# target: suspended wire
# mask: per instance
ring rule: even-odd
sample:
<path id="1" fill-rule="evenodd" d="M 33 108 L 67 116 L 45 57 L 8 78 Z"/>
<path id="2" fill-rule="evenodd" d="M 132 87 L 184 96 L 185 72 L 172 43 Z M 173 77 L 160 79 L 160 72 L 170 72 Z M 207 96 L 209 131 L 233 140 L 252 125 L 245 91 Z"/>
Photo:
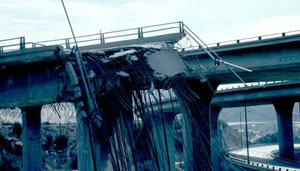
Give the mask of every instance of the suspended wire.
<path id="1" fill-rule="evenodd" d="M 248 72 L 252 72 L 252 71 L 243 67 L 233 64 L 230 63 L 225 61 L 216 53 L 200 38 L 188 27 L 185 25 L 183 26 L 189 30 L 199 41 L 200 39 L 200 42 L 198 42 L 189 32 L 185 32 L 192 38 L 208 55 L 208 56 L 214 60 L 217 65 L 220 62 L 224 64 L 238 79 L 247 87 L 246 83 L 245 82 L 230 66 L 244 70 Z M 200 44 L 202 43 L 205 47 L 204 47 Z M 214 56 L 210 53 L 212 53 L 216 56 Z"/>
<path id="2" fill-rule="evenodd" d="M 78 55 L 76 55 L 76 58 L 79 69 L 82 79 L 82 80 L 87 97 L 89 109 L 90 111 L 88 112 L 97 112 L 98 115 L 99 113 L 99 112 L 97 104 L 95 100 L 95 97 L 92 91 L 91 86 L 89 80 L 88 78 L 87 80 L 87 72 L 84 63 L 82 59 L 81 54 L 79 47 L 77 43 L 76 37 L 73 30 L 68 14 L 64 3 L 63 0 L 61 0 L 68 23 L 73 36 L 73 38 L 75 42 L 76 46 L 76 50 L 78 51 Z"/>
<path id="3" fill-rule="evenodd" d="M 166 151 L 167 155 L 168 169 L 169 171 L 171 170 L 170 161 L 169 153 L 168 144 L 166 132 L 165 120 L 163 112 L 162 102 L 161 97 L 161 93 L 159 89 L 158 89 L 160 104 L 161 120 L 163 127 L 164 140 L 165 144 Z"/>
<path id="4" fill-rule="evenodd" d="M 70 28 L 77 48 L 78 54 L 76 57 L 77 62 L 82 79 L 84 87 L 87 97 L 88 102 L 89 112 L 97 112 L 97 114 L 100 114 L 96 103 L 94 95 L 91 91 L 92 90 L 88 79 L 87 78 L 87 74 L 84 63 L 83 63 L 81 55 L 77 42 L 72 26 L 63 0 L 61 0 L 62 5 L 64 9 L 65 14 L 67 18 L 68 23 Z M 90 121 L 88 124 L 88 128 L 89 138 L 91 150 L 94 169 L 96 171 L 97 171 L 97 166 L 95 157 L 95 153 L 94 149 L 91 125 Z M 100 119 L 101 121 L 101 117 L 99 115 Z"/>

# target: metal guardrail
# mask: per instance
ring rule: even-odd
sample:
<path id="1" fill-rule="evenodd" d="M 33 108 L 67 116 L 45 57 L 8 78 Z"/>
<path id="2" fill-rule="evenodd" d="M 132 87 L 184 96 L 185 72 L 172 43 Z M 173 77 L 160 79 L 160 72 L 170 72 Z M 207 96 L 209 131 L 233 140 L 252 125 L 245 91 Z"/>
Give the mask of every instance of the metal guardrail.
<path id="1" fill-rule="evenodd" d="M 290 165 L 298 165 L 296 166 L 300 167 L 300 161 L 291 160 L 286 158 L 283 158 L 279 156 L 279 149 L 278 149 L 271 151 L 271 154 L 270 154 L 273 159 L 280 162 Z M 299 147 L 295 147 L 295 151 L 300 149 Z"/>
<path id="2" fill-rule="evenodd" d="M 135 39 L 139 39 L 154 36 L 164 35 L 174 33 L 184 33 L 183 24 L 182 20 L 178 22 L 173 22 L 161 24 L 146 26 L 127 29 L 113 31 L 96 33 L 87 35 L 77 36 L 77 41 L 80 46 L 96 44 L 101 44 L 120 41 L 125 40 Z M 63 38 L 34 42 L 29 42 L 25 43 L 25 37 L 19 37 L 21 38 L 8 39 L 4 40 L 0 40 L 0 53 L 15 50 L 20 50 L 26 48 L 26 44 L 29 48 L 33 48 L 43 46 L 56 45 L 60 45 L 68 49 L 70 49 L 75 43 L 72 37 Z M 6 45 L 1 45 L 1 42 L 12 40 L 19 39 L 22 38 L 22 41 L 19 43 L 10 44 Z"/>
<path id="3" fill-rule="evenodd" d="M 258 36 L 245 38 L 233 40 L 219 42 L 213 43 L 208 43 L 207 46 L 210 47 L 216 47 L 230 45 L 237 45 L 241 43 L 258 41 L 276 38 L 284 37 L 294 35 L 300 35 L 300 30 L 294 30 L 292 31 L 270 34 Z M 183 25 L 184 31 L 197 45 L 198 46 L 191 46 L 183 48 L 178 48 L 179 51 L 187 51 L 191 50 L 202 49 L 203 48 L 203 44 L 200 44 L 196 34 L 187 26 L 184 23 Z"/>
<path id="4" fill-rule="evenodd" d="M 190 28 L 181 21 L 173 22 L 161 24 L 139 27 L 127 29 L 105 32 L 99 32 L 99 33 L 77 36 L 77 41 L 80 46 L 96 44 L 101 44 L 120 41 L 124 40 L 139 39 L 147 37 L 163 35 L 173 33 L 186 33 L 194 42 L 198 46 L 181 47 L 176 49 L 179 51 L 185 51 L 199 49 L 206 46 L 204 46 L 200 43 L 199 38 Z M 44 46 L 55 45 L 60 45 L 68 49 L 75 45 L 72 37 L 56 39 L 34 42 L 25 42 L 25 37 L 18 37 L 10 39 L 0 40 L 0 53 L 5 52 L 24 49 L 25 48 L 32 48 Z M 263 40 L 268 39 L 300 34 L 300 30 L 295 30 L 293 31 L 285 32 L 246 38 L 240 39 L 207 44 L 208 47 L 215 47 L 229 45 L 233 45 L 246 42 L 250 42 Z M 7 44 L 2 45 L 3 42 L 8 42 L 14 40 L 21 40 L 17 43 Z"/>
<path id="5" fill-rule="evenodd" d="M 17 38 L 12 38 L 8 39 L 0 40 L 0 43 L 4 45 L 0 46 L 0 53 L 3 52 L 4 52 L 4 48 L 9 48 L 17 46 L 20 48 L 18 49 L 25 49 L 25 37 L 15 37 Z M 10 42 L 12 43 L 9 43 Z"/>
<path id="6" fill-rule="evenodd" d="M 227 161 L 232 161 L 232 162 L 241 164 L 241 166 L 243 166 L 251 168 L 255 168 L 261 170 L 271 170 L 288 171 L 296 171 L 300 169 L 293 169 L 279 166 L 271 165 L 259 162 L 251 161 L 247 162 L 249 161 L 246 160 L 231 156 L 232 155 L 225 154 L 225 159 L 226 157 Z"/>
<path id="7" fill-rule="evenodd" d="M 278 80 L 276 81 L 272 81 L 256 82 L 246 83 L 247 87 L 246 88 L 244 84 L 230 84 L 230 86 L 222 85 L 222 87 L 218 87 L 217 91 L 224 91 L 231 90 L 236 89 L 234 90 L 241 89 L 249 88 L 252 87 L 250 88 L 256 87 L 260 87 L 264 86 L 262 87 L 273 85 L 278 85 L 284 83 L 295 83 L 295 81 L 283 80 Z"/>

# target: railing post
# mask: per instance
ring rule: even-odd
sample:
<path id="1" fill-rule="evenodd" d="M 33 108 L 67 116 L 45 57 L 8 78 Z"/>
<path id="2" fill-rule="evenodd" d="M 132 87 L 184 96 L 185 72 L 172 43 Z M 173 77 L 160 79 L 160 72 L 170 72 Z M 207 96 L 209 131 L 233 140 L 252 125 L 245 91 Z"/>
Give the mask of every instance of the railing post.
<path id="1" fill-rule="evenodd" d="M 143 39 L 143 28 L 140 28 L 141 39 L 142 37 Z"/>
<path id="2" fill-rule="evenodd" d="M 0 53 L 4 52 L 3 51 L 3 47 L 0 47 Z"/>
<path id="3" fill-rule="evenodd" d="M 285 37 L 285 33 L 282 33 L 282 37 Z"/>
<path id="4" fill-rule="evenodd" d="M 100 42 L 101 44 L 105 43 L 105 41 L 104 34 L 100 32 Z"/>
<path id="5" fill-rule="evenodd" d="M 179 31 L 180 33 L 184 33 L 184 25 L 182 21 L 180 21 L 179 24 Z"/>
<path id="6" fill-rule="evenodd" d="M 100 44 L 102 44 L 102 33 L 100 28 L 100 35 L 99 33 L 100 37 Z"/>
<path id="7" fill-rule="evenodd" d="M 143 38 L 143 32 L 142 28 L 138 28 L 138 36 L 139 40 L 141 38 Z"/>
<path id="8" fill-rule="evenodd" d="M 259 35 L 258 40 L 261 40 L 263 38 L 260 36 Z"/>
<path id="9" fill-rule="evenodd" d="M 70 44 L 69 39 L 65 39 L 65 41 L 66 49 L 70 49 Z"/>
<path id="10" fill-rule="evenodd" d="M 25 37 L 20 37 L 20 50 L 23 49 L 25 49 Z"/>
<path id="11" fill-rule="evenodd" d="M 238 43 L 240 43 L 240 40 L 235 41 Z"/>

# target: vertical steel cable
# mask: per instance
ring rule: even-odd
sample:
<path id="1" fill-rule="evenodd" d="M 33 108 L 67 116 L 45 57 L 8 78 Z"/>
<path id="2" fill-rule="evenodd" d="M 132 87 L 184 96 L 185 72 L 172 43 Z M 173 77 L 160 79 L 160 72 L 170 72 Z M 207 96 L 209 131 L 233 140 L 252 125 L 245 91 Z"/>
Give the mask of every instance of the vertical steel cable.
<path id="1" fill-rule="evenodd" d="M 165 142 L 165 146 L 167 155 L 168 169 L 170 171 L 171 167 L 169 155 L 168 143 L 167 138 L 166 132 L 165 121 L 163 114 L 162 102 L 161 97 L 161 93 L 159 88 L 158 90 L 159 100 L 160 104 L 161 120 L 163 127 L 164 138 Z"/>

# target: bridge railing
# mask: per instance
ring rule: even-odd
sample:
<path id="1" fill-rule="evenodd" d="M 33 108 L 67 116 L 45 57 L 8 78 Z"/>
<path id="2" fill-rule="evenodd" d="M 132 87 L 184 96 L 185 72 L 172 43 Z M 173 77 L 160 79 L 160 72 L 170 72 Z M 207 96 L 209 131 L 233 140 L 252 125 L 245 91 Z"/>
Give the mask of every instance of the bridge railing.
<path id="1" fill-rule="evenodd" d="M 272 81 L 256 82 L 252 82 L 246 83 L 247 87 L 247 88 L 252 87 L 259 87 L 264 86 L 262 87 L 273 85 L 278 85 L 284 83 L 290 82 L 291 83 L 295 83 L 295 81 L 283 80 L 275 80 L 277 81 Z M 242 89 L 246 88 L 244 84 L 238 83 L 240 84 L 230 84 L 226 85 L 226 84 L 219 86 L 217 90 L 219 91 L 223 91 L 235 89 Z"/>
<path id="2" fill-rule="evenodd" d="M 91 45 L 96 44 L 101 44 L 120 41 L 124 40 L 139 39 L 148 37 L 164 35 L 174 33 L 186 33 L 187 35 L 194 43 L 187 47 L 177 47 L 176 49 L 179 51 L 184 51 L 191 50 L 200 49 L 205 46 L 199 42 L 198 37 L 190 28 L 181 21 L 173 22 L 161 24 L 139 27 L 127 29 L 106 32 L 102 32 L 80 36 L 76 36 L 79 46 Z M 68 37 L 64 38 L 48 40 L 35 42 L 25 42 L 25 37 L 19 37 L 10 39 L 0 40 L 0 53 L 3 52 L 18 50 L 26 48 L 32 48 L 44 46 L 55 45 L 60 45 L 68 49 L 75 45 L 75 43 L 72 37 Z M 265 35 L 259 36 L 246 38 L 234 40 L 218 42 L 216 43 L 208 43 L 206 47 L 215 47 L 229 45 L 235 45 L 240 43 L 258 41 L 267 39 L 283 37 L 287 36 L 300 34 L 300 30 L 295 30 L 293 31 Z"/>
<path id="3" fill-rule="evenodd" d="M 183 33 L 183 22 L 179 21 L 180 22 L 173 22 L 161 24 L 146 26 L 127 29 L 113 31 L 105 32 L 100 32 L 98 33 L 79 36 L 76 37 L 79 46 L 91 45 L 96 44 L 101 44 L 120 41 L 126 40 L 146 38 L 147 37 L 158 36 L 175 33 Z M 20 37 L 18 38 L 8 39 L 4 40 L 0 40 L 0 43 L 6 41 L 12 40 L 16 40 L 20 39 L 20 43 L 6 44 L 4 45 L 0 44 L 0 52 L 5 52 L 14 50 L 18 50 L 26 48 L 31 48 L 43 46 L 56 45 L 60 45 L 68 49 L 75 45 L 75 43 L 72 37 L 63 38 L 34 42 L 29 42 L 25 43 L 25 37 Z"/>
<path id="4" fill-rule="evenodd" d="M 245 38 L 232 40 L 219 42 L 211 43 L 209 43 L 205 44 L 209 47 L 216 47 L 228 45 L 237 45 L 241 43 L 259 41 L 268 39 L 284 37 L 294 35 L 298 35 L 300 34 L 300 30 L 294 30 L 292 31 L 270 34 L 258 36 Z M 201 49 L 203 46 L 204 45 L 198 42 L 197 38 L 188 26 L 184 25 L 183 24 L 184 31 L 188 36 L 194 43 L 194 44 L 187 47 L 178 47 L 177 49 L 180 51 L 186 51 L 190 50 Z"/>
<path id="5" fill-rule="evenodd" d="M 167 23 L 148 26 L 139 27 L 127 29 L 113 31 L 105 32 L 101 32 L 93 34 L 85 35 L 81 36 L 77 36 L 77 43 L 81 46 L 89 45 L 94 44 L 101 44 L 114 42 L 133 39 L 139 39 L 147 37 L 165 35 L 165 34 L 176 33 L 180 32 L 182 24 L 181 23 L 183 22 L 170 22 L 172 23 Z M 68 37 L 68 38 L 57 39 L 37 42 L 37 43 L 47 45 L 61 45 L 65 47 L 65 48 L 69 48 L 75 45 L 75 43 L 72 37 Z"/>
<path id="6" fill-rule="evenodd" d="M 13 49 L 17 49 L 16 48 L 20 50 L 23 49 L 25 49 L 25 37 L 14 37 L 16 38 L 12 38 L 0 40 L 0 53 L 7 49 L 9 50 Z"/>
<path id="7" fill-rule="evenodd" d="M 225 154 L 225 159 L 228 161 L 244 167 L 256 169 L 261 170 L 271 170 L 288 171 L 296 171 L 296 169 L 285 167 L 279 166 L 268 164 L 267 164 L 260 162 L 250 161 L 248 162 L 247 160 L 238 158 L 239 157 L 230 156 L 232 155 Z"/>
<path id="8" fill-rule="evenodd" d="M 0 40 L 0 53 L 13 51 L 22 50 L 28 48 L 34 48 L 38 46 L 45 46 L 47 45 L 40 44 L 33 42 L 26 42 L 24 36 L 20 37 L 18 37 L 6 39 Z"/>

